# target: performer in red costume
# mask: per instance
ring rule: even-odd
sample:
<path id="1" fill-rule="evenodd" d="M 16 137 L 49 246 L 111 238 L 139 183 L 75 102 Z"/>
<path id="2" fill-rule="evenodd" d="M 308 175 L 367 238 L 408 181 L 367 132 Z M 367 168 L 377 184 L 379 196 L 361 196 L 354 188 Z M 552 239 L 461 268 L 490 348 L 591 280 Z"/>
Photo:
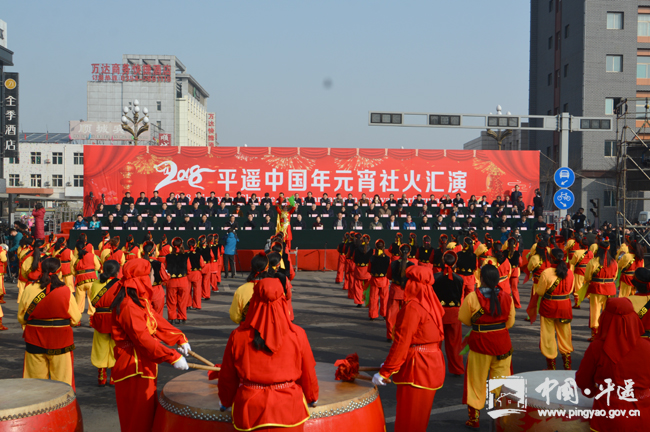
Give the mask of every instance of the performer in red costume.
<path id="1" fill-rule="evenodd" d="M 349 239 L 349 233 L 345 233 L 342 242 L 338 245 L 337 250 L 339 254 L 338 258 L 336 278 L 335 279 L 335 283 L 339 284 L 339 283 L 343 282 L 345 275 L 345 271 L 346 263 L 344 254 L 344 250 L 347 243 Z"/>
<path id="2" fill-rule="evenodd" d="M 164 261 L 166 256 L 167 255 L 172 252 L 172 248 L 168 243 L 167 237 L 164 233 L 161 238 L 160 244 L 157 246 L 157 250 L 158 254 L 157 259 L 160 261 Z"/>
<path id="3" fill-rule="evenodd" d="M 478 267 L 478 260 L 474 250 L 473 240 L 470 236 L 466 236 L 463 242 L 463 250 L 457 253 L 456 273 L 463 279 L 463 297 L 469 295 L 469 293 L 474 291 L 476 286 L 476 280 L 475 273 Z"/>
<path id="4" fill-rule="evenodd" d="M 191 238 L 187 241 L 189 261 L 188 276 L 188 288 L 189 290 L 191 285 L 191 293 L 187 298 L 187 308 L 201 310 L 202 291 L 203 289 L 202 284 L 203 280 L 202 271 L 206 264 L 202 257 L 201 252 L 196 246 L 196 239 Z"/>
<path id="5" fill-rule="evenodd" d="M 223 266 L 223 254 L 224 246 L 219 244 L 219 235 L 217 234 L 212 235 L 208 235 L 208 244 L 212 252 L 214 259 L 210 265 L 211 277 L 211 290 L 215 292 L 219 291 L 218 284 L 221 283 L 221 274 Z"/>
<path id="6" fill-rule="evenodd" d="M 118 412 L 122 432 L 134 432 L 151 431 L 156 407 L 158 363 L 167 362 L 180 370 L 187 370 L 188 366 L 184 357 L 175 350 L 165 346 L 162 342 L 170 346 L 180 345 L 179 351 L 187 355 L 191 349 L 185 335 L 153 310 L 150 303 L 150 297 L 152 289 L 150 278 L 151 266 L 147 260 L 137 258 L 128 261 L 123 268 L 124 277 L 120 282 L 120 287 L 111 306 L 113 323 L 112 328 L 112 337 L 115 342 L 115 364 L 111 373 L 114 381 Z"/>
<path id="7" fill-rule="evenodd" d="M 423 245 L 418 248 L 415 257 L 419 265 L 427 267 L 433 270 L 433 265 L 430 260 L 431 254 L 433 251 L 431 244 L 431 240 L 430 236 L 424 235 L 422 239 Z"/>
<path id="8" fill-rule="evenodd" d="M 166 294 L 168 319 L 171 323 L 181 323 L 187 320 L 186 306 L 189 298 L 189 283 L 187 277 L 188 271 L 191 270 L 189 262 L 189 256 L 183 248 L 183 242 L 181 238 L 175 237 L 172 241 L 172 251 L 165 257 L 166 261 L 166 269 L 170 276 L 170 280 L 166 281 L 167 290 Z"/>
<path id="9" fill-rule="evenodd" d="M 588 340 L 593 341 L 598 331 L 600 313 L 604 310 L 607 298 L 616 295 L 616 288 L 615 281 L 618 270 L 617 262 L 613 259 L 609 253 L 610 242 L 606 240 L 598 242 L 598 249 L 595 256 L 587 265 L 585 272 L 585 277 L 584 284 L 579 293 L 579 302 L 584 298 L 585 294 L 589 294 L 590 311 L 589 322 L 591 329 L 592 337 Z"/>
<path id="10" fill-rule="evenodd" d="M 630 301 L 624 298 L 610 298 L 600 318 L 600 328 L 595 340 L 588 346 L 575 377 L 576 384 L 588 398 L 594 397 L 592 409 L 607 412 L 614 410 L 623 410 L 628 413 L 632 410 L 639 410 L 641 415 L 621 415 L 611 418 L 607 416 L 593 416 L 590 420 L 589 425 L 592 431 L 600 432 L 611 431 L 640 432 L 648 430 L 648 419 L 650 415 L 650 372 L 647 367 L 639 367 L 646 364 L 650 355 L 650 342 L 641 336 L 644 332 L 644 327 Z M 605 396 L 601 391 L 609 387 L 616 390 Z"/>
<path id="11" fill-rule="evenodd" d="M 368 265 L 373 254 L 373 250 L 369 247 L 370 239 L 369 235 L 365 234 L 361 238 L 359 246 L 355 248 L 354 253 L 352 257 L 355 265 L 354 283 L 352 292 L 354 302 L 358 307 L 362 307 L 364 303 L 364 291 L 366 286 L 369 282 L 371 275 L 368 270 Z"/>
<path id="12" fill-rule="evenodd" d="M 387 341 L 393 340 L 393 331 L 399 310 L 404 306 L 404 289 L 406 282 L 406 273 L 407 268 L 414 265 L 408 258 L 410 251 L 410 246 L 407 244 L 402 244 L 399 249 L 401 255 L 399 259 L 391 262 L 388 272 L 388 279 L 391 281 L 388 300 L 387 311 L 385 316 L 387 332 Z"/>
<path id="13" fill-rule="evenodd" d="M 389 281 L 387 276 L 390 263 L 390 259 L 384 252 L 385 243 L 381 238 L 375 242 L 375 250 L 374 254 L 370 259 L 368 270 L 371 276 L 370 281 L 369 310 L 369 316 L 370 320 L 376 319 L 380 315 L 385 318 L 386 314 L 388 301 Z"/>
<path id="14" fill-rule="evenodd" d="M 151 304 L 153 308 L 158 314 L 162 315 L 166 299 L 165 292 L 162 285 L 167 282 L 170 278 L 167 272 L 165 263 L 157 260 L 152 256 L 155 250 L 155 243 L 148 241 L 142 245 L 142 258 L 148 261 L 152 268 L 153 278 L 152 285 Z"/>
<path id="15" fill-rule="evenodd" d="M 472 428 L 479 428 L 479 418 L 480 410 L 485 406 L 487 378 L 511 376 L 512 345 L 508 329 L 514 325 L 515 319 L 515 311 L 511 296 L 499 289 L 499 272 L 496 267 L 488 263 L 481 268 L 481 286 L 465 298 L 459 311 L 459 320 L 464 324 L 472 327 L 468 342 L 470 349 L 466 367 L 463 403 L 468 405 L 468 418 L 466 425 Z"/>
<path id="16" fill-rule="evenodd" d="M 210 300 L 211 294 L 211 290 L 210 288 L 212 276 L 212 270 L 214 258 L 211 248 L 208 245 L 206 235 L 202 235 L 198 237 L 199 242 L 198 251 L 202 256 L 204 263 L 201 269 L 202 282 L 201 285 L 201 296 L 202 300 Z"/>
<path id="17" fill-rule="evenodd" d="M 507 248 L 507 258 L 510 262 L 511 270 L 509 281 L 511 294 L 512 295 L 514 304 L 516 309 L 521 309 L 520 297 L 518 288 L 519 278 L 521 273 L 520 264 L 520 260 L 521 256 L 518 250 L 519 245 L 517 241 L 514 237 L 510 237 L 505 245 Z"/>
<path id="18" fill-rule="evenodd" d="M 540 350 L 546 359 L 548 370 L 555 370 L 558 347 L 562 357 L 564 370 L 571 370 L 571 355 L 573 351 L 571 327 L 572 313 L 570 295 L 573 290 L 573 274 L 566 264 L 564 253 L 560 248 L 554 248 L 549 255 L 551 267 L 543 271 L 536 287 L 536 294 L 542 299 L 539 306 L 540 322 Z"/>
<path id="19" fill-rule="evenodd" d="M 314 405 L 318 399 L 319 391 L 315 368 L 315 361 L 306 334 L 303 329 L 291 323 L 287 311 L 286 299 L 280 281 L 275 278 L 265 278 L 256 283 L 246 318 L 231 334 L 224 352 L 218 384 L 219 396 L 223 408 L 232 407 L 233 426 L 238 430 L 254 431 L 287 430 L 302 431 L 304 423 L 309 417 L 308 404 Z"/>
<path id="20" fill-rule="evenodd" d="M 456 375 L 462 375 L 465 370 L 463 363 L 463 357 L 460 353 L 462 349 L 462 325 L 458 318 L 458 314 L 464 295 L 464 282 L 462 277 L 454 273 L 457 261 L 457 254 L 452 251 L 446 251 L 443 257 L 443 271 L 435 274 L 434 279 L 433 289 L 439 299 L 444 311 L 443 323 L 444 327 L 445 352 L 447 357 L 447 364 L 449 373 Z"/>
<path id="21" fill-rule="evenodd" d="M 429 260 L 432 264 L 434 274 L 442 271 L 443 264 L 442 259 L 443 255 L 447 249 L 447 245 L 448 237 L 446 234 L 440 234 L 438 241 L 438 248 L 434 249 L 431 254 Z"/>
<path id="22" fill-rule="evenodd" d="M 397 404 L 395 426 L 395 431 L 411 431 L 415 432 L 426 431 L 436 391 L 443 386 L 445 375 L 445 361 L 440 346 L 443 339 L 443 317 L 445 313 L 436 295 L 430 288 L 434 281 L 431 270 L 423 266 L 410 266 L 405 272 L 407 279 L 404 301 L 405 305 L 397 315 L 394 340 L 387 358 L 380 370 L 373 378 L 373 382 L 378 385 L 385 385 L 388 378 L 392 377 L 397 387 Z M 462 283 L 458 288 L 462 290 Z"/>

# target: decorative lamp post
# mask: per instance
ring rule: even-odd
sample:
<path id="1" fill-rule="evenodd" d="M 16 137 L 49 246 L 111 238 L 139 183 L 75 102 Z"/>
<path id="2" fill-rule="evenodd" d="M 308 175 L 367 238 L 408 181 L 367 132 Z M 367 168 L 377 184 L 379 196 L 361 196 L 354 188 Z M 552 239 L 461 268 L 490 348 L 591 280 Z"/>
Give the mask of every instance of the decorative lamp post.
<path id="1" fill-rule="evenodd" d="M 149 125 L 148 110 L 145 106 L 142 111 L 144 116 L 140 119 L 140 112 L 139 101 L 135 100 L 133 103 L 134 106 L 133 111 L 133 118 L 128 117 L 128 114 L 131 108 L 125 106 L 123 109 L 123 115 L 121 119 L 122 123 L 122 129 L 127 132 L 131 133 L 133 137 L 135 145 L 138 146 L 138 140 L 140 135 L 149 130 Z"/>
<path id="2" fill-rule="evenodd" d="M 486 133 L 490 136 L 496 140 L 498 146 L 498 150 L 502 150 L 502 144 L 505 139 L 513 133 L 513 130 L 510 129 L 494 131 L 490 129 L 487 129 Z M 497 108 L 497 115 L 502 115 L 502 109 L 500 105 L 497 105 L 496 110 Z M 507 113 L 510 115 L 510 112 Z"/>

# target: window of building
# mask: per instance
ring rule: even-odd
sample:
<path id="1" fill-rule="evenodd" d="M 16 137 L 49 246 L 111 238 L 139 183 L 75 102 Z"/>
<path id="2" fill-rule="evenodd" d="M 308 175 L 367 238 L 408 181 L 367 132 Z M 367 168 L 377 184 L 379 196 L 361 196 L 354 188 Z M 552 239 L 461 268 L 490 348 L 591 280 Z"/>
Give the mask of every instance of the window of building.
<path id="1" fill-rule="evenodd" d="M 63 187 L 63 175 L 59 175 L 55 174 L 56 175 L 52 175 L 52 186 L 55 187 Z"/>
<path id="2" fill-rule="evenodd" d="M 637 94 L 637 98 L 645 97 L 645 99 L 640 99 L 636 100 L 636 118 L 641 119 L 645 119 L 647 114 L 650 119 L 650 99 L 642 94 Z M 648 105 L 648 108 L 645 106 Z"/>
<path id="3" fill-rule="evenodd" d="M 569 64 L 566 64 L 564 65 L 563 76 L 566 78 L 568 76 Z"/>
<path id="4" fill-rule="evenodd" d="M 559 85 L 560 77 L 560 72 L 561 71 L 557 70 L 555 72 L 555 87 L 556 89 Z"/>
<path id="5" fill-rule="evenodd" d="M 563 112 L 568 113 L 569 111 L 569 104 L 567 103 L 566 102 L 563 106 Z"/>
<path id="6" fill-rule="evenodd" d="M 156 102 L 157 106 L 157 111 L 161 111 L 162 109 L 162 105 L 161 101 L 158 101 Z"/>
<path id="7" fill-rule="evenodd" d="M 31 164 L 41 164 L 41 152 L 31 152 Z"/>
<path id="8" fill-rule="evenodd" d="M 552 36 L 548 38 L 548 48 L 549 50 L 552 49 L 553 45 L 553 38 Z"/>
<path id="9" fill-rule="evenodd" d="M 551 116 L 550 115 L 553 113 L 551 112 L 553 111 L 549 110 L 547 111 L 547 115 Z"/>
<path id="10" fill-rule="evenodd" d="M 604 156 L 607 157 L 615 157 L 617 152 L 616 147 L 616 141 L 610 140 L 606 140 L 604 143 Z"/>
<path id="11" fill-rule="evenodd" d="M 650 14 L 640 14 L 642 13 L 638 14 L 638 36 L 650 36 Z"/>
<path id="12" fill-rule="evenodd" d="M 77 165 L 83 165 L 84 161 L 83 153 L 79 153 L 75 152 L 74 155 L 74 164 Z"/>
<path id="13" fill-rule="evenodd" d="M 606 71 L 609 72 L 622 72 L 623 64 L 623 56 L 619 55 L 607 55 L 606 58 Z"/>
<path id="14" fill-rule="evenodd" d="M 553 12 L 554 1 L 556 0 L 549 0 L 549 12 Z"/>
<path id="15" fill-rule="evenodd" d="M 605 101 L 605 115 L 613 115 L 614 111 L 614 98 L 606 98 Z"/>
<path id="16" fill-rule="evenodd" d="M 623 13 L 621 12 L 608 12 L 607 15 L 607 29 L 623 29 Z"/>
<path id="17" fill-rule="evenodd" d="M 564 29 L 564 37 L 565 39 L 568 38 L 569 34 L 569 30 L 570 26 L 571 25 L 567 24 Z"/>
<path id="18" fill-rule="evenodd" d="M 160 121 L 156 121 L 157 128 L 160 130 L 162 129 L 162 122 Z"/>
<path id="19" fill-rule="evenodd" d="M 9 157 L 9 164 L 19 164 L 19 157 Z"/>
<path id="20" fill-rule="evenodd" d="M 20 182 L 20 178 L 19 174 L 10 174 L 9 177 L 9 186 L 16 187 L 18 187 Z"/>
<path id="21" fill-rule="evenodd" d="M 36 187 L 40 188 L 41 186 L 41 174 L 32 174 L 30 175 L 31 183 L 31 187 Z"/>
<path id="22" fill-rule="evenodd" d="M 615 192 L 610 190 L 606 190 L 605 192 L 604 190 L 604 202 L 603 206 L 606 207 L 615 207 L 616 203 L 615 202 Z"/>
<path id="23" fill-rule="evenodd" d="M 550 158 L 551 154 L 551 147 L 549 146 L 547 146 L 546 152 L 546 156 Z"/>
<path id="24" fill-rule="evenodd" d="M 61 152 L 53 152 L 52 155 L 52 164 L 57 164 L 62 165 L 63 163 L 63 153 Z"/>
<path id="25" fill-rule="evenodd" d="M 74 175 L 73 184 L 74 187 L 83 187 L 84 185 L 84 176 L 82 175 Z"/>
<path id="26" fill-rule="evenodd" d="M 637 79 L 646 79 L 650 78 L 650 56 L 637 56 Z"/>
<path id="27" fill-rule="evenodd" d="M 552 83 L 552 74 L 549 73 L 547 77 L 547 84 L 549 87 Z"/>

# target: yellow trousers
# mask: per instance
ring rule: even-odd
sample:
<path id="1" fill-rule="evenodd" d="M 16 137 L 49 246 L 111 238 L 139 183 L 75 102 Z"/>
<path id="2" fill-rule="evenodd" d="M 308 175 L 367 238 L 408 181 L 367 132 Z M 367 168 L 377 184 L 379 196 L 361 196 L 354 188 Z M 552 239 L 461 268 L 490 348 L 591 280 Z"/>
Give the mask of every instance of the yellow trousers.
<path id="1" fill-rule="evenodd" d="M 491 379 L 500 377 L 511 376 L 510 370 L 512 355 L 502 360 L 497 360 L 496 356 L 481 354 L 470 350 L 468 356 L 466 373 L 467 391 L 467 405 L 479 410 L 485 407 L 487 381 L 488 377 Z"/>
<path id="2" fill-rule="evenodd" d="M 75 291 L 74 280 L 74 276 L 70 275 L 63 277 L 63 282 L 64 280 L 65 285 L 69 287 L 72 293 L 76 292 Z"/>
<path id="3" fill-rule="evenodd" d="M 18 292 L 18 296 L 17 303 L 20 303 L 20 300 L 26 286 L 26 282 L 25 282 L 18 280 L 17 282 Z"/>
<path id="4" fill-rule="evenodd" d="M 112 368 L 115 364 L 114 351 L 115 343 L 110 334 L 99 333 L 96 329 L 93 335 L 93 339 L 91 355 L 91 363 L 98 368 Z"/>
<path id="5" fill-rule="evenodd" d="M 79 310 L 82 315 L 85 310 L 86 299 L 88 296 L 88 313 L 91 317 L 95 313 L 95 309 L 92 305 L 89 297 L 93 282 L 93 281 L 87 283 L 81 284 L 76 287 L 75 296 Z"/>
<path id="6" fill-rule="evenodd" d="M 36 354 L 32 354 L 25 352 L 23 378 L 49 379 L 63 382 L 69 384 L 74 388 L 74 383 L 73 361 L 72 352 L 58 355 Z"/>
<path id="7" fill-rule="evenodd" d="M 636 288 L 633 287 L 622 282 L 621 281 L 619 288 L 619 293 L 618 297 L 620 298 L 625 297 L 629 297 L 630 295 L 634 295 L 636 292 Z"/>
<path id="8" fill-rule="evenodd" d="M 606 305 L 606 303 L 608 296 L 599 294 L 595 294 L 591 293 L 589 298 L 590 308 L 590 317 L 589 326 L 593 329 L 597 329 L 599 325 L 599 318 Z"/>
<path id="9" fill-rule="evenodd" d="M 540 348 L 542 353 L 546 358 L 553 359 L 557 357 L 558 345 L 560 353 L 565 354 L 573 352 L 571 327 L 570 323 L 561 323 L 559 318 L 549 318 L 542 316 L 540 318 Z M 556 340 L 556 334 L 557 336 L 557 343 Z"/>
<path id="10" fill-rule="evenodd" d="M 577 296 L 578 292 L 584 283 L 584 275 L 580 275 L 574 274 L 573 294 Z"/>

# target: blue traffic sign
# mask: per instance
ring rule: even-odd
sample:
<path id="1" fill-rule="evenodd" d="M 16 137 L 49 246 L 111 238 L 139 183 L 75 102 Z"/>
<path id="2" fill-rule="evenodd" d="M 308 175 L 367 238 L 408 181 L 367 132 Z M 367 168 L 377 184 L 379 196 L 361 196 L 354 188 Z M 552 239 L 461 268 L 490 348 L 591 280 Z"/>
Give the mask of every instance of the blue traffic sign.
<path id="1" fill-rule="evenodd" d="M 555 171 L 554 180 L 557 186 L 561 188 L 569 188 L 574 184 L 575 180 L 575 173 L 570 168 L 566 167 L 562 167 Z"/>
<path id="2" fill-rule="evenodd" d="M 565 210 L 570 208 L 574 205 L 575 201 L 575 196 L 570 190 L 566 189 L 559 189 L 555 194 L 553 198 L 554 203 L 557 208 L 561 210 Z"/>

